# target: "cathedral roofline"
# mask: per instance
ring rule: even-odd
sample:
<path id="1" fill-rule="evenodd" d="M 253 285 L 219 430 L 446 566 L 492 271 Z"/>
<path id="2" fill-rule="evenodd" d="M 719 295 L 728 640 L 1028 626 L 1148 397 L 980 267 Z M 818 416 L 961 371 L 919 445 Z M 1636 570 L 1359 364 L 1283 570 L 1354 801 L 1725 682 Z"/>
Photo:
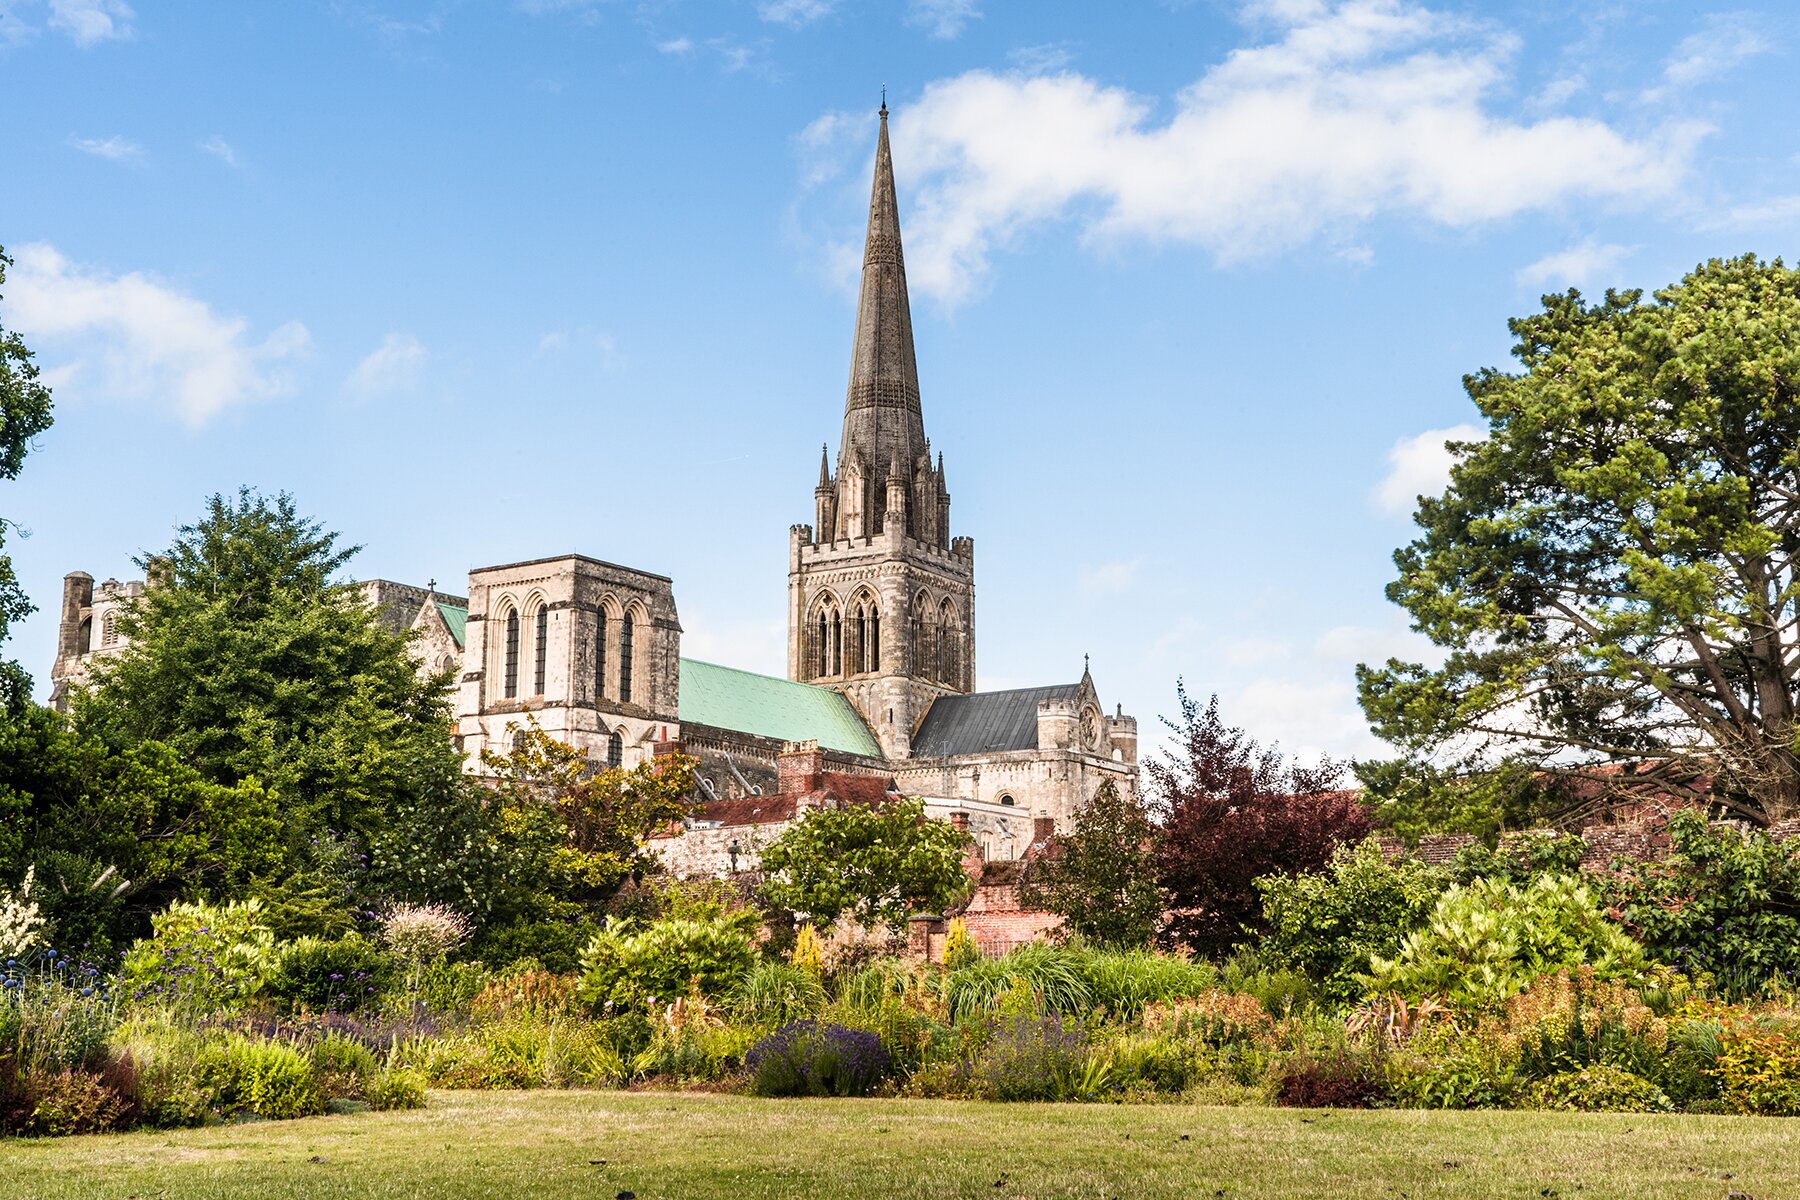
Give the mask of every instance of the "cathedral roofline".
<path id="1" fill-rule="evenodd" d="M 591 565 L 615 570 L 672 584 L 672 579 L 668 576 L 572 552 L 531 559 L 471 568 L 472 574 L 574 560 Z"/>

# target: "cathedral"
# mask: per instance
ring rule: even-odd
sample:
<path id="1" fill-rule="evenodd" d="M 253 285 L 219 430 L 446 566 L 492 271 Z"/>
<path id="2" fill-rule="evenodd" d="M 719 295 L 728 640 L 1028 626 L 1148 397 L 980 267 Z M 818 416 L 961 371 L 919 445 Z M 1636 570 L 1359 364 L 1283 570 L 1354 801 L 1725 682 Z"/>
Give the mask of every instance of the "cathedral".
<path id="1" fill-rule="evenodd" d="M 1017 859 L 1066 822 L 1108 780 L 1127 792 L 1137 788 L 1137 721 L 1120 710 L 1106 713 L 1087 667 L 1075 681 L 989 693 L 976 690 L 974 541 L 953 535 L 944 457 L 925 436 L 885 103 L 880 123 L 848 387 L 836 455 L 823 451 L 810 522 L 789 528 L 787 573 L 787 679 L 686 658 L 672 579 L 574 553 L 471 569 L 465 597 L 377 579 L 359 585 L 383 622 L 412 630 L 421 671 L 455 670 L 455 737 L 471 771 L 480 771 L 483 750 L 504 752 L 527 721 L 584 751 L 597 765 L 631 765 L 676 749 L 700 759 L 700 815 L 655 847 L 674 870 L 698 874 L 753 865 L 756 849 L 808 808 L 896 795 L 924 798 L 929 812 L 965 827 L 988 859 Z M 99 657 L 124 649 L 114 615 L 146 586 L 74 573 L 66 577 L 51 703 L 62 706 Z"/>

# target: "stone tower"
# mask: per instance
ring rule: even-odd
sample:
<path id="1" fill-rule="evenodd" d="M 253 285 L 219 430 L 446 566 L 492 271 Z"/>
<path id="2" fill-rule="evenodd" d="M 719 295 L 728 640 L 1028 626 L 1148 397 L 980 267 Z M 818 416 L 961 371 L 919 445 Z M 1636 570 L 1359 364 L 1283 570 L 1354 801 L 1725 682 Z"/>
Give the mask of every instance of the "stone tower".
<path id="1" fill-rule="evenodd" d="M 916 727 L 937 697 L 974 691 L 973 540 L 949 536 L 950 503 L 941 453 L 935 463 L 925 437 L 884 102 L 882 109 L 842 436 L 834 468 L 827 448 L 822 454 L 813 525 L 795 525 L 790 534 L 788 673 L 791 679 L 831 687 L 850 698 L 890 757 L 907 757 Z"/>

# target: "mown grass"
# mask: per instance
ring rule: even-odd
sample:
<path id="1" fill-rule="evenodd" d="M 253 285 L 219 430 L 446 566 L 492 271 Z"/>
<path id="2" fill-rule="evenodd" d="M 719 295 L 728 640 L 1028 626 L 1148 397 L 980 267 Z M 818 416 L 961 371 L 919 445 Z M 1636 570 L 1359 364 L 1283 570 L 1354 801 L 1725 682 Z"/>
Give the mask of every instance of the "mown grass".
<path id="1" fill-rule="evenodd" d="M 1177 1106 L 992 1105 L 966 1102 L 774 1101 L 721 1095 L 585 1092 L 442 1092 L 426 1110 L 54 1140 L 0 1141 L 0 1196 L 149 1198 L 522 1197 L 752 1198 L 1013 1197 L 1221 1197 L 1520 1198 L 1582 1200 L 1622 1197 L 1724 1199 L 1734 1191 L 1767 1200 L 1800 1196 L 1800 1121 L 1748 1118 L 1471 1112 L 1272 1110 Z"/>

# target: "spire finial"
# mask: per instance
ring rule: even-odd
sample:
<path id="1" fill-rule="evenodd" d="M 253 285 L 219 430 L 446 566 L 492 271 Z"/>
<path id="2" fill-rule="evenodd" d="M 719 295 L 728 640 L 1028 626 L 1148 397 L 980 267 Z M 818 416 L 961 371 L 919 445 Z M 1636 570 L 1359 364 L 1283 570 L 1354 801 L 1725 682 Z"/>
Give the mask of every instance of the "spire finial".
<path id="1" fill-rule="evenodd" d="M 887 87 L 884 81 L 881 85 L 881 100 L 880 115 L 884 120 L 888 113 L 886 102 Z"/>
<path id="2" fill-rule="evenodd" d="M 1090 656 L 1084 652 L 1084 676 L 1090 674 Z"/>
<path id="3" fill-rule="evenodd" d="M 821 455 L 820 486 L 827 486 L 829 482 L 828 459 L 828 448 L 827 444 L 822 442 L 821 449 Z"/>

